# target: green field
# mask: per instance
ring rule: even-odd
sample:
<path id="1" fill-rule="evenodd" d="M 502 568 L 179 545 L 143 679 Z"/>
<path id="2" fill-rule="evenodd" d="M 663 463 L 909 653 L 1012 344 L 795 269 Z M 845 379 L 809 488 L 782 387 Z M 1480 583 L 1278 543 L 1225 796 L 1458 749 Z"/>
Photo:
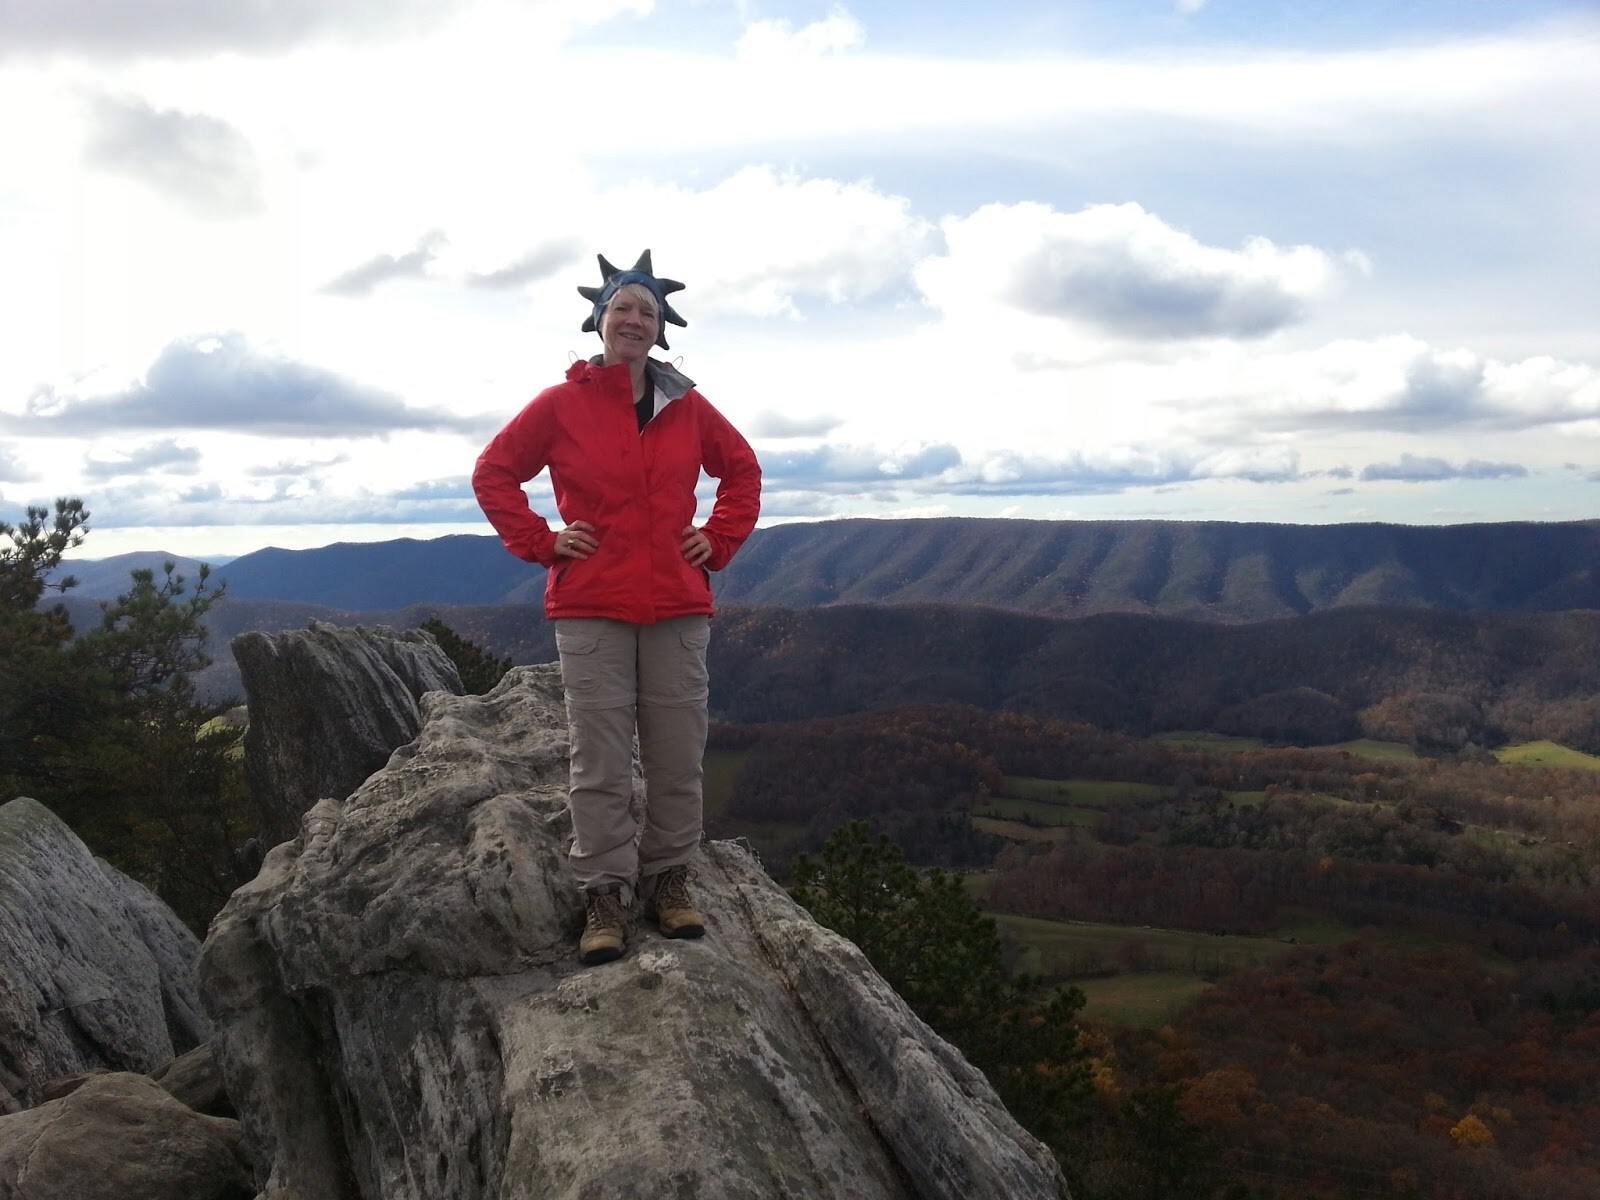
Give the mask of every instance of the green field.
<path id="1" fill-rule="evenodd" d="M 1446 950 L 1457 944 L 1405 930 L 1359 931 L 1322 913 L 1286 909 L 1274 929 L 1265 936 L 1225 935 L 1127 926 L 1045 920 L 990 912 L 1003 939 L 1015 942 L 1021 948 L 1016 970 L 1080 988 L 1087 995 L 1086 1015 L 1116 1024 L 1139 1027 L 1160 1026 L 1209 986 L 1208 981 L 1236 970 L 1269 964 L 1297 944 L 1338 945 L 1359 935 L 1407 950 Z M 1478 951 L 1475 955 L 1485 970 L 1500 974 L 1513 973 L 1515 964 Z M 969 893 L 981 905 L 991 877 L 978 873 L 966 877 Z"/>
<path id="2" fill-rule="evenodd" d="M 988 820 L 985 831 L 1019 840 L 1061 840 L 1063 827 L 1092 828 L 1105 810 L 1127 804 L 1135 804 L 1168 798 L 1176 792 L 1171 786 L 1099 780 L 1057 780 L 1007 775 L 996 794 L 987 803 L 972 807 L 973 820 Z"/>
<path id="3" fill-rule="evenodd" d="M 1009 798 L 1051 805 L 1102 808 L 1117 804 L 1167 798 L 1176 790 L 1168 785 L 1091 780 L 1060 780 L 1013 776 L 1004 776 L 996 798 Z"/>
<path id="4" fill-rule="evenodd" d="M 1225 735 L 1201 731 L 1177 731 L 1157 735 L 1152 740 L 1186 749 L 1220 753 L 1247 751 L 1267 748 L 1269 743 L 1260 738 Z M 1415 760 L 1418 756 L 1408 744 L 1362 738 L 1346 742 L 1308 748 L 1327 750 L 1344 751 L 1359 757 L 1377 760 Z"/>
<path id="5" fill-rule="evenodd" d="M 992 913 L 1003 936 L 1012 937 L 1022 948 L 1019 970 L 1057 980 L 1073 979 L 1113 971 L 1175 971 L 1196 974 L 1218 974 L 1269 962 L 1287 950 L 1288 942 L 1272 937 L 1225 935 L 1102 924 L 1055 921 Z"/>
<path id="6" fill-rule="evenodd" d="M 1221 752 L 1253 750 L 1263 748 L 1267 744 L 1262 738 L 1233 736 L 1203 731 L 1174 731 L 1156 735 L 1152 740 L 1186 749 Z"/>
<path id="7" fill-rule="evenodd" d="M 992 913 L 1003 937 L 1013 938 L 1024 946 L 1019 969 L 1080 988 L 1086 996 L 1085 1016 L 1118 1025 L 1149 1028 L 1165 1024 L 1210 986 L 1205 976 L 1269 962 L 1289 948 L 1284 942 L 1268 938 L 1226 936 L 1097 924 L 1047 921 Z M 1139 969 L 1084 977 L 1081 970 L 1112 971 L 1127 962 Z M 982 876 L 972 876 L 975 890 L 987 882 Z"/>
<path id="8" fill-rule="evenodd" d="M 1156 803 L 1176 797 L 1175 786 L 1098 780 L 1054 780 L 1019 777 L 1006 777 L 999 792 L 989 801 L 970 809 L 974 824 L 983 831 L 1014 840 L 1055 842 L 1065 839 L 1067 827 L 1091 830 L 1107 811 L 1124 805 Z M 1222 793 L 1227 802 L 1239 807 L 1259 806 L 1267 799 L 1265 791 L 1231 791 Z M 1336 796 L 1306 793 L 1307 797 L 1330 803 L 1344 803 Z"/>
<path id="9" fill-rule="evenodd" d="M 982 832 L 1016 841 L 1047 842 L 1052 843 L 1065 840 L 1068 828 L 1074 822 L 1064 822 L 1055 824 L 1029 825 L 1018 821 L 978 815 L 976 810 L 971 818 L 972 826 Z"/>
<path id="10" fill-rule="evenodd" d="M 1495 752 L 1495 757 L 1504 764 L 1591 770 L 1600 770 L 1600 757 L 1564 747 L 1553 742 L 1542 740 L 1504 748 Z"/>
<path id="11" fill-rule="evenodd" d="M 1169 1023 L 1179 1012 L 1208 989 L 1211 985 L 1198 976 L 1177 972 L 1153 972 L 1082 981 L 1075 984 L 1085 995 L 1086 1003 L 1083 1012 L 1086 1017 L 1126 1027 L 1157 1028 Z"/>
<path id="12" fill-rule="evenodd" d="M 1348 752 L 1354 756 L 1381 761 L 1415 761 L 1418 757 L 1413 748 L 1405 743 L 1393 742 L 1362 738 L 1336 745 L 1330 748 Z"/>
<path id="13" fill-rule="evenodd" d="M 974 816 L 997 818 L 1015 824 L 1055 827 L 1073 825 L 1081 827 L 1091 827 L 1099 814 L 1097 809 L 1086 808 L 1004 797 L 999 797 L 986 804 L 973 807 L 971 811 Z"/>

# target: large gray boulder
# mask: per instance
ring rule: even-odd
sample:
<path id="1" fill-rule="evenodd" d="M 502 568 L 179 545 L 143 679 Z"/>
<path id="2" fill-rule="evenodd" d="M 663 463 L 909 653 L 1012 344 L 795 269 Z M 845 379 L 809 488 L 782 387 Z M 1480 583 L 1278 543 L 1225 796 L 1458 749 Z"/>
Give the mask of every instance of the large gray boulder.
<path id="1" fill-rule="evenodd" d="M 9 1200 L 249 1200 L 254 1194 L 251 1168 L 237 1121 L 198 1114 L 141 1074 L 115 1073 L 90 1077 L 68 1095 L 24 1112 L 0 1117 L 0 1197 Z"/>
<path id="2" fill-rule="evenodd" d="M 13 1112 L 37 1103 L 40 1086 L 58 1076 L 93 1070 L 151 1072 L 206 1040 L 211 1032 L 194 988 L 193 969 L 200 942 L 162 902 L 140 885 L 95 858 L 70 828 L 43 805 L 23 796 L 0 807 L 0 1112 Z"/>
<path id="3" fill-rule="evenodd" d="M 386 627 L 338 627 L 312 620 L 308 629 L 272 634 L 248 631 L 230 643 L 248 702 L 249 724 L 244 741 L 246 773 L 262 847 L 269 848 L 296 835 L 302 815 L 323 797 L 344 798 L 387 761 L 392 751 L 414 739 L 422 722 L 417 700 L 430 690 L 459 694 L 464 691 L 455 666 L 430 635 L 420 630 L 398 632 Z"/>
<path id="4" fill-rule="evenodd" d="M 1062 1198 L 1068 1193 L 1049 1152 L 1014 1123 L 982 1076 L 914 1016 L 851 944 L 813 922 L 739 845 L 717 841 L 704 847 L 698 889 L 709 927 L 702 941 L 669 941 L 640 925 L 622 961 L 584 970 L 572 957 L 582 910 L 565 870 L 567 733 L 559 676 L 555 666 L 515 668 L 489 696 L 425 695 L 421 735 L 347 799 L 323 799 L 215 920 L 200 961 L 201 990 L 218 1030 L 213 1044 L 269 1195 L 280 1189 L 302 1200 L 534 1200 L 672 1195 L 711 1198 Z"/>

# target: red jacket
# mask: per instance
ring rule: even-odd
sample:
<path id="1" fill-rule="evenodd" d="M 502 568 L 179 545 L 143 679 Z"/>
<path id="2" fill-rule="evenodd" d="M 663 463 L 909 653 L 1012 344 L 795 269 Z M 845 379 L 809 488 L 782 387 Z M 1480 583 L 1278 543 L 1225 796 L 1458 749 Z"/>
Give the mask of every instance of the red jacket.
<path id="1" fill-rule="evenodd" d="M 640 624 L 713 611 L 709 571 L 722 569 L 752 531 L 760 509 L 760 469 L 752 449 L 734 427 L 693 388 L 693 382 L 666 364 L 650 361 L 646 373 L 657 391 L 657 410 L 642 432 L 638 428 L 628 367 L 579 360 L 567 371 L 566 382 L 543 391 L 497 434 L 477 460 L 472 483 L 479 504 L 512 555 L 550 567 L 545 594 L 546 618 L 603 617 Z M 532 511 L 520 485 L 548 468 L 562 522 L 587 521 L 600 547 L 584 560 L 554 554 L 555 535 L 545 519 Z M 704 568 L 688 564 L 682 555 L 683 530 L 694 522 L 700 471 L 720 480 L 710 517 L 701 528 L 714 549 Z"/>

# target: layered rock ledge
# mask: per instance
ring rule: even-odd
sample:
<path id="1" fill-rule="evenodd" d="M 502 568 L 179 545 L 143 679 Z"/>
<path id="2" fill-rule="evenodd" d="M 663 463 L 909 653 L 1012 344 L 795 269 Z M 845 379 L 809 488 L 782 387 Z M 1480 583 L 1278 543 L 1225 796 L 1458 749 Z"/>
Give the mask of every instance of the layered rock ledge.
<path id="1" fill-rule="evenodd" d="M 216 919 L 200 960 L 201 991 L 217 1029 L 214 1045 L 268 1196 L 278 1189 L 301 1200 L 529 1200 L 663 1196 L 750 1198 L 1067 1197 L 1050 1153 L 1011 1120 L 984 1078 L 914 1016 L 851 944 L 813 922 L 738 844 L 706 845 L 697 886 L 709 927 L 703 941 L 669 941 L 640 925 L 622 961 L 584 970 L 572 958 L 582 911 L 565 869 L 567 737 L 559 674 L 553 666 L 514 669 L 489 696 L 423 695 L 421 733 L 346 800 L 321 799 Z"/>

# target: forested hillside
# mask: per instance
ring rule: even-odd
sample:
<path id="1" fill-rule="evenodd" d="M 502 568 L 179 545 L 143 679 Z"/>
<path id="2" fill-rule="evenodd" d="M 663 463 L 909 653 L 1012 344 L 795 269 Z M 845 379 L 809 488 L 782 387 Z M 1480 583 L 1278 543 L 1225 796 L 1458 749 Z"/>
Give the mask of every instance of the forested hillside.
<path id="1" fill-rule="evenodd" d="M 949 518 L 913 520 L 855 520 L 786 525 L 759 531 L 724 573 L 718 589 L 723 601 L 792 607 L 839 603 L 937 602 L 1005 608 L 1050 615 L 1082 615 L 1104 612 L 1155 613 L 1205 621 L 1256 621 L 1355 606 L 1438 608 L 1453 611 L 1542 611 L 1600 607 L 1600 522 L 1506 523 L 1429 527 L 1376 524 L 1307 526 L 1252 523 L 1136 521 L 1036 521 Z"/>
<path id="2" fill-rule="evenodd" d="M 1600 607 L 1600 522 L 1504 523 L 1428 527 L 1376 524 L 1309 526 L 1225 522 L 1075 521 L 948 518 L 826 521 L 758 529 L 715 583 L 719 602 L 795 608 L 844 603 L 951 603 L 1069 617 L 1105 612 L 1161 614 L 1208 622 L 1249 622 L 1352 607 L 1382 606 L 1460 611 L 1548 611 Z M 297 601 L 348 610 L 391 610 L 424 603 L 479 605 L 538 602 L 544 582 L 544 569 L 509 556 L 497 538 L 486 534 L 334 545 L 298 551 L 270 548 L 240 557 L 217 571 L 234 599 Z"/>
<path id="3" fill-rule="evenodd" d="M 1298 744 L 1330 743 L 1365 734 L 1446 750 L 1542 738 L 1600 752 L 1600 610 L 1541 614 L 1463 614 L 1424 610 L 1353 609 L 1237 626 L 1130 614 L 1061 619 L 975 608 L 868 605 L 789 610 L 729 606 L 714 620 L 711 659 L 714 713 L 731 722 L 797 720 L 931 701 L 1034 713 L 1136 733 L 1178 729 L 1213 729 Z M 535 607 L 422 604 L 386 611 L 356 611 L 227 597 L 208 612 L 209 651 L 218 661 L 198 678 L 202 695 L 219 700 L 239 692 L 227 642 L 240 631 L 303 628 L 308 620 L 413 628 L 435 618 L 496 655 L 522 664 L 554 659 L 553 631 Z M 93 622 L 96 602 L 68 596 L 68 608 L 79 628 Z"/>
<path id="4" fill-rule="evenodd" d="M 717 619 L 712 651 L 715 709 L 728 721 L 794 720 L 925 702 L 949 702 L 1052 716 L 1135 733 L 1177 729 L 1211 729 L 1303 744 L 1337 742 L 1361 733 L 1449 748 L 1542 738 L 1600 751 L 1600 611 L 1521 615 L 1380 609 L 1349 610 L 1236 627 L 1146 616 L 1103 616 L 1066 620 L 935 606 L 900 608 L 870 605 L 798 610 L 729 608 Z"/>
<path id="5" fill-rule="evenodd" d="M 998 918 L 1018 966 L 1086 992 L 1094 1112 L 1058 1145 L 1079 1196 L 1336 1200 L 1364 1196 L 1437 1200 L 1591 1200 L 1600 1190 L 1600 924 L 1600 772 L 1405 758 L 1388 748 L 1222 750 L 1212 738 L 1172 745 L 1039 718 L 950 706 L 920 706 L 807 722 L 714 728 L 707 805 L 715 835 L 745 834 L 778 871 L 844 821 L 863 820 L 900 841 L 913 863 L 971 868 L 969 887 Z"/>

